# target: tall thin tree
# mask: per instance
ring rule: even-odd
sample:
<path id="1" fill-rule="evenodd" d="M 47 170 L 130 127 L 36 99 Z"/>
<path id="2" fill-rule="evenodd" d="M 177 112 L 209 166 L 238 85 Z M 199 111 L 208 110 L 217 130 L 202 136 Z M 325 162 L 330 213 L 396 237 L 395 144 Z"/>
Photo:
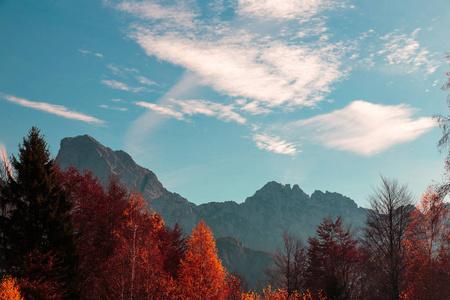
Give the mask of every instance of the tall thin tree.
<path id="1" fill-rule="evenodd" d="M 396 179 L 390 180 L 381 175 L 382 182 L 381 186 L 375 189 L 373 195 L 369 197 L 371 210 L 368 210 L 367 217 L 364 229 L 364 237 L 363 242 L 365 249 L 368 253 L 374 267 L 374 279 L 379 290 L 373 292 L 377 294 L 377 299 L 399 299 L 400 294 L 404 288 L 404 282 L 406 263 L 406 248 L 404 242 L 406 238 L 406 232 L 410 222 L 410 214 L 413 208 L 413 203 L 412 196 L 405 185 L 400 185 Z"/>

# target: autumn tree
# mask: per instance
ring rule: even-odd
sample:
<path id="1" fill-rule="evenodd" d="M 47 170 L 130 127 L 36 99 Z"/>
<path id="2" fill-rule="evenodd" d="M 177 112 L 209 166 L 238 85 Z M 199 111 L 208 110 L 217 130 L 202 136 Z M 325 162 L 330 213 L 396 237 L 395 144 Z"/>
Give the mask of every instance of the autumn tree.
<path id="1" fill-rule="evenodd" d="M 273 256 L 274 265 L 268 268 L 265 272 L 268 283 L 273 287 L 279 289 L 284 289 L 287 291 L 288 297 L 292 295 L 294 291 L 302 292 L 304 284 L 304 278 L 306 267 L 306 251 L 302 244 L 300 239 L 292 233 L 284 232 L 282 237 L 283 239 L 283 248 L 277 248 L 276 252 Z"/>
<path id="2" fill-rule="evenodd" d="M 135 193 L 129 196 L 128 206 L 124 213 L 126 217 L 126 221 L 122 225 L 121 231 L 117 232 L 118 238 L 118 245 L 117 250 L 112 262 L 117 267 L 116 271 L 117 281 L 115 284 L 121 292 L 119 299 L 168 299 L 172 297 L 174 293 L 173 283 L 172 280 L 163 269 L 163 264 L 164 260 L 159 247 L 158 231 L 162 229 L 164 224 L 161 218 L 157 213 L 149 211 L 146 203 L 140 194 Z"/>
<path id="3" fill-rule="evenodd" d="M 178 279 L 178 273 L 181 261 L 184 257 L 187 250 L 186 239 L 183 232 L 182 226 L 177 222 L 172 228 L 165 226 L 158 231 L 159 244 L 160 251 L 163 258 L 163 267 L 166 272 L 170 276 L 174 279 Z"/>
<path id="4" fill-rule="evenodd" d="M 2 244 L 8 271 L 18 277 L 19 283 L 24 282 L 29 278 L 41 277 L 43 279 L 51 281 L 57 279 L 59 286 L 55 292 L 61 298 L 67 298 L 76 297 L 74 284 L 78 262 L 76 255 L 76 237 L 73 226 L 71 212 L 72 204 L 58 179 L 59 173 L 55 160 L 51 158 L 47 144 L 37 128 L 33 127 L 29 132 L 27 137 L 23 139 L 23 144 L 19 146 L 19 153 L 18 158 L 13 156 L 11 161 L 13 172 L 7 172 L 7 178 L 0 194 L 0 201 L 3 219 L 0 223 L 3 240 Z M 24 258 L 32 253 L 44 259 L 39 266 L 34 264 L 35 269 L 30 269 Z M 45 267 L 49 262 L 50 256 L 54 265 L 53 270 L 60 270 L 58 272 L 47 273 Z M 27 294 L 32 295 L 40 292 L 29 289 Z"/>
<path id="5" fill-rule="evenodd" d="M 224 298 L 226 272 L 218 258 L 215 242 L 211 229 L 201 220 L 198 225 L 193 230 L 191 235 L 187 240 L 187 251 L 185 257 L 181 263 L 179 280 L 181 298 L 188 300 L 193 299 L 212 300 Z"/>
<path id="6" fill-rule="evenodd" d="M 18 284 L 16 279 L 8 275 L 3 278 L 3 279 L 0 284 L 0 300 L 23 300 Z"/>
<path id="7" fill-rule="evenodd" d="M 357 299 L 357 283 L 359 276 L 358 272 L 359 256 L 357 241 L 349 226 L 344 226 L 341 216 L 336 218 L 335 222 L 331 216 L 322 220 L 321 224 L 317 226 L 316 237 L 308 238 L 308 258 L 309 264 L 307 270 L 307 287 L 312 291 L 316 293 L 322 291 L 331 299 Z"/>
<path id="8" fill-rule="evenodd" d="M 444 202 L 442 197 L 438 194 L 432 186 L 422 196 L 420 201 L 411 215 L 411 222 L 407 230 L 405 243 L 407 251 L 407 287 L 405 293 L 405 298 L 410 299 L 450 299 L 450 217 L 449 206 Z"/>
<path id="9" fill-rule="evenodd" d="M 412 196 L 405 185 L 401 186 L 397 180 L 390 180 L 382 176 L 382 185 L 374 190 L 374 194 L 369 197 L 371 209 L 367 211 L 367 217 L 363 231 L 364 238 L 363 245 L 374 268 L 373 279 L 378 289 L 373 291 L 377 295 L 377 299 L 399 299 L 399 295 L 404 291 L 405 285 L 406 255 L 406 251 L 405 242 L 407 229 L 410 223 L 410 214 L 413 208 L 412 203 Z"/>
<path id="10" fill-rule="evenodd" d="M 74 203 L 73 217 L 80 241 L 80 245 L 78 253 L 80 257 L 80 299 L 139 299 L 151 297 L 153 299 L 165 299 L 164 293 L 170 286 L 164 286 L 167 277 L 162 267 L 163 259 L 160 253 L 159 231 L 164 224 L 160 216 L 149 211 L 143 198 L 138 194 L 129 194 L 116 177 L 110 177 L 108 185 L 104 188 L 91 172 L 80 173 L 75 168 L 71 168 L 64 173 L 64 185 Z"/>

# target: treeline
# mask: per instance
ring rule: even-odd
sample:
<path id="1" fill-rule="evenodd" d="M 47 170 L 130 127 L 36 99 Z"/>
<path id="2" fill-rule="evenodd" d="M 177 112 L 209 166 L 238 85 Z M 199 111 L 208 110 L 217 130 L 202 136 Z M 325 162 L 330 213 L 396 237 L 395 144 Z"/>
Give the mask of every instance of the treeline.
<path id="1" fill-rule="evenodd" d="M 51 157 L 46 143 L 37 128 L 32 128 L 20 147 L 18 158 L 12 157 L 11 162 L 12 167 L 5 167 L 0 196 L 1 256 L 1 271 L 3 278 L 0 295 L 0 299 L 88 299 L 232 299 L 231 293 L 238 295 L 240 286 L 237 278 L 228 275 L 217 256 L 214 238 L 211 231 L 204 222 L 199 222 L 188 239 L 184 238 L 181 227 L 177 225 L 173 228 L 166 227 L 161 216 L 151 210 L 139 193 L 130 193 L 114 178 L 110 178 L 108 186 L 104 187 L 91 173 L 81 173 L 74 169 L 62 172 Z"/>
<path id="2" fill-rule="evenodd" d="M 283 247 L 278 249 L 274 257 L 274 266 L 266 271 L 268 281 L 272 286 L 286 291 L 286 299 L 298 299 L 295 294 L 309 292 L 315 295 L 322 295 L 330 299 L 450 299 L 450 222 L 449 205 L 444 202 L 442 197 L 430 188 L 422 197 L 419 204 L 414 208 L 411 197 L 405 186 L 401 186 L 394 180 L 388 180 L 382 177 L 382 184 L 370 199 L 372 208 L 368 213 L 365 226 L 358 235 L 348 226 L 344 226 L 341 217 L 334 218 L 330 217 L 324 218 L 321 224 L 317 227 L 316 236 L 309 238 L 306 246 L 293 234 L 283 233 Z"/>
<path id="3" fill-rule="evenodd" d="M 0 288 L 0 299 L 225 299 L 272 300 L 301 299 L 450 299 L 450 274 L 449 253 L 450 247 L 449 212 L 441 194 L 430 189 L 422 198 L 417 208 L 413 210 L 410 193 L 395 181 L 382 178 L 382 185 L 371 198 L 372 209 L 368 215 L 361 239 L 350 228 L 343 225 L 342 219 L 325 218 L 317 228 L 317 236 L 309 239 L 306 246 L 292 234 L 284 233 L 284 245 L 274 256 L 274 266 L 266 273 L 269 284 L 261 294 L 245 291 L 240 278 L 227 273 L 218 257 L 212 232 L 202 220 L 188 237 L 184 238 L 181 226 L 167 227 L 161 217 L 149 207 L 140 194 L 127 191 L 116 178 L 111 178 L 106 188 L 90 173 L 81 173 L 73 168 L 63 172 L 51 157 L 46 143 L 38 129 L 33 127 L 20 145 L 18 157 L 12 157 L 11 166 L 5 165 L 0 183 L 0 269 L 2 277 Z"/>

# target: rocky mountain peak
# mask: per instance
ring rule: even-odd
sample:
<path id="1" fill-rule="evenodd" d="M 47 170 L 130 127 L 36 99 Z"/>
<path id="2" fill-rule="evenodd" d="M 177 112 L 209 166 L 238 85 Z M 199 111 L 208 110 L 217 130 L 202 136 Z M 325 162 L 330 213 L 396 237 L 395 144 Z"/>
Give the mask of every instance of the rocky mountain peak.
<path id="1" fill-rule="evenodd" d="M 292 188 L 290 184 L 286 184 L 284 185 L 274 181 L 271 181 L 264 185 L 260 190 L 256 191 L 253 196 L 246 199 L 246 203 L 259 202 L 274 202 L 297 201 L 302 201 L 309 200 L 309 196 L 304 193 L 296 183 Z"/>

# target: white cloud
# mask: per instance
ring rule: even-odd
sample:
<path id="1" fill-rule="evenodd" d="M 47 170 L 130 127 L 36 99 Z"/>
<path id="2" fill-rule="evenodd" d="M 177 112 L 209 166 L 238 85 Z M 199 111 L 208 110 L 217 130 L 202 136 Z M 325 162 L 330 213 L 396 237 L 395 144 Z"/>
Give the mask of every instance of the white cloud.
<path id="1" fill-rule="evenodd" d="M 370 156 L 387 149 L 397 144 L 412 141 L 437 125 L 431 118 L 423 117 L 414 120 L 412 116 L 416 109 L 411 108 L 404 104 L 395 106 L 374 104 L 360 100 L 351 103 L 345 108 L 334 112 L 317 116 L 306 120 L 302 120 L 289 124 L 286 128 L 294 128 L 311 129 L 316 130 L 315 139 L 322 143 L 327 147 L 336 149 L 349 151 L 366 156 Z"/>
<path id="2" fill-rule="evenodd" d="M 426 47 L 421 47 L 419 42 L 417 40 L 417 35 L 421 28 L 418 28 L 412 32 L 410 36 L 404 34 L 400 34 L 397 29 L 381 38 L 381 39 L 386 41 L 382 50 L 378 51 L 378 54 L 384 56 L 386 63 L 393 65 L 408 65 L 415 69 L 425 70 L 426 74 L 430 74 L 436 71 L 438 64 L 432 57 L 433 55 L 428 51 Z"/>
<path id="3" fill-rule="evenodd" d="M 331 92 L 331 85 L 346 75 L 341 69 L 342 46 L 330 45 L 315 49 L 308 46 L 289 45 L 281 41 L 265 43 L 261 45 L 257 43 L 233 43 L 228 40 L 209 41 L 193 39 L 175 34 L 155 35 L 150 31 L 141 28 L 134 37 L 147 54 L 183 67 L 193 72 L 200 78 L 202 84 L 211 86 L 216 90 L 234 97 L 242 97 L 251 99 L 269 107 L 273 107 L 282 105 L 295 106 L 313 105 L 318 101 L 323 100 L 325 94 Z"/>
<path id="4" fill-rule="evenodd" d="M 342 6 L 343 0 L 340 5 L 338 1 L 326 0 L 285 0 L 281 1 L 277 0 L 238 0 L 238 13 L 242 15 L 253 17 L 277 19 L 298 19 L 305 21 L 322 11 L 327 9 L 331 9 L 337 6 Z"/>
<path id="5" fill-rule="evenodd" d="M 158 113 L 158 114 L 170 117 L 176 118 L 176 119 L 185 121 L 183 114 L 182 112 L 176 111 L 171 107 L 169 106 L 165 106 L 152 103 L 142 102 L 133 102 L 137 105 L 151 110 Z"/>
<path id="6" fill-rule="evenodd" d="M 19 98 L 9 95 L 4 94 L 0 94 L 0 98 L 1 97 L 6 100 L 20 105 L 26 107 L 32 108 L 38 110 L 44 111 L 48 113 L 64 117 L 65 118 L 72 119 L 94 124 L 104 124 L 105 121 L 74 111 L 72 111 L 65 107 L 60 105 L 56 105 L 43 102 L 35 102 L 24 99 Z"/>
<path id="7" fill-rule="evenodd" d="M 273 111 L 269 109 L 264 107 L 261 107 L 258 102 L 255 101 L 249 102 L 243 99 L 240 99 L 235 103 L 241 106 L 240 110 L 248 112 L 254 115 L 265 114 L 272 112 Z"/>
<path id="8" fill-rule="evenodd" d="M 101 83 L 113 89 L 116 89 L 125 91 L 129 91 L 134 93 L 143 91 L 147 91 L 147 89 L 143 87 L 131 87 L 124 83 L 116 81 L 117 80 L 101 80 Z"/>
<path id="9" fill-rule="evenodd" d="M 142 85 L 143 84 L 150 86 L 153 85 L 158 85 L 157 83 L 143 76 L 138 76 L 136 77 Z"/>
<path id="10" fill-rule="evenodd" d="M 168 6 L 163 6 L 155 3 L 147 2 L 127 2 L 125 1 L 116 6 L 116 9 L 133 14 L 142 19 L 152 20 L 156 21 L 163 20 L 171 24 L 171 26 L 193 27 L 193 20 L 196 16 L 196 14 L 188 9 L 184 4 L 180 2 L 176 5 Z"/>
<path id="11" fill-rule="evenodd" d="M 123 76 L 123 72 L 115 65 L 111 63 L 111 64 L 106 65 L 107 68 L 111 70 L 111 71 L 114 75 L 118 75 Z"/>
<path id="12" fill-rule="evenodd" d="M 84 49 L 78 49 L 79 52 L 86 55 L 93 55 L 98 57 L 103 58 L 103 55 L 101 53 L 97 53 Z"/>
<path id="13" fill-rule="evenodd" d="M 241 116 L 237 113 L 233 111 L 235 106 L 229 105 L 225 105 L 204 100 L 181 100 L 169 99 L 169 101 L 178 105 L 184 113 L 188 115 L 203 114 L 209 116 L 215 116 L 220 119 L 226 121 L 234 121 L 240 124 L 244 124 L 247 120 Z"/>
<path id="14" fill-rule="evenodd" d="M 264 133 L 261 134 L 257 133 L 253 135 L 253 141 L 255 141 L 258 148 L 279 154 L 285 154 L 293 156 L 302 151 L 296 149 L 298 145 L 294 143 L 290 143 L 284 140 L 277 136 Z"/>
<path id="15" fill-rule="evenodd" d="M 179 120 L 187 121 L 185 115 L 191 116 L 199 114 L 218 118 L 227 122 L 234 121 L 240 124 L 244 124 L 247 120 L 234 111 L 234 107 L 204 100 L 177 100 L 172 98 L 167 101 L 172 104 L 165 105 L 143 102 L 136 102 L 135 104 L 152 110 L 163 115 L 173 117 Z"/>
<path id="16" fill-rule="evenodd" d="M 99 107 L 111 110 L 124 111 L 128 111 L 128 108 L 119 107 L 106 105 L 107 104 L 102 104 L 104 105 L 99 105 Z"/>

